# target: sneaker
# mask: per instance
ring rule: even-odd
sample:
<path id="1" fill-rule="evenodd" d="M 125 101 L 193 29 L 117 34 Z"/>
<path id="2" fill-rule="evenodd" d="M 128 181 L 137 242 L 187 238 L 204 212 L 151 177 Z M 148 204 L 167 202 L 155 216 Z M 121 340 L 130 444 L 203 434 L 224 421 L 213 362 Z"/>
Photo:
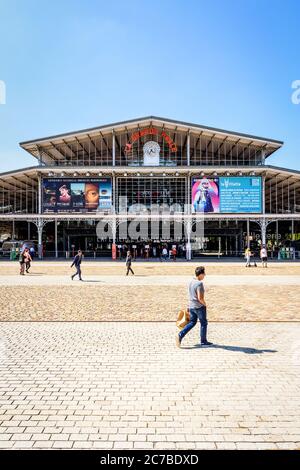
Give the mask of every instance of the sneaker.
<path id="1" fill-rule="evenodd" d="M 176 345 L 179 349 L 181 346 L 181 341 L 182 341 L 178 334 L 176 334 L 175 343 L 176 341 Z"/>
<path id="2" fill-rule="evenodd" d="M 201 342 L 201 346 L 210 346 L 214 344 L 212 342 L 204 341 L 206 342 Z"/>

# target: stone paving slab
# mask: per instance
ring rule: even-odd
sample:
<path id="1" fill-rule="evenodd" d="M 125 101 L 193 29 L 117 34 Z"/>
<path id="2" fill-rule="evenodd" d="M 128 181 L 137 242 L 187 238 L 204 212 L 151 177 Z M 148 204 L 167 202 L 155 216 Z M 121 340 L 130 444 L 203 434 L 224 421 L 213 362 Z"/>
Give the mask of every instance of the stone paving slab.
<path id="1" fill-rule="evenodd" d="M 87 448 L 98 449 L 292 449 L 300 447 L 300 323 L 271 324 L 265 323 L 213 324 L 209 325 L 209 337 L 217 345 L 212 348 L 198 348 L 198 327 L 191 332 L 184 342 L 182 350 L 174 346 L 175 327 L 171 323 L 2 323 L 0 325 L 0 448 L 9 449 Z"/>

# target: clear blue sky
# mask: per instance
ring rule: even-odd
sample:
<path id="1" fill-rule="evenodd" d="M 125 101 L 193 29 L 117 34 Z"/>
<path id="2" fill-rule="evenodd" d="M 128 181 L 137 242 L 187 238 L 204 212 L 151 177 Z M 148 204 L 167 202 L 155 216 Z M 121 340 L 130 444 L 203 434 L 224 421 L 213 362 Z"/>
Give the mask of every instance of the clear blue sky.
<path id="1" fill-rule="evenodd" d="M 0 172 L 35 164 L 35 160 L 17 146 L 20 141 L 152 114 L 286 141 L 283 149 L 269 159 L 270 163 L 300 170 L 299 156 L 300 142 L 300 105 L 293 104 L 291 83 L 300 78 L 300 3 L 296 0 L 205 0 L 98 1 L 92 0 L 53 0 L 49 2 L 38 0 L 0 0 L 1 21 L 0 34 L 0 79 L 6 83 L 6 105 L 0 105 Z"/>

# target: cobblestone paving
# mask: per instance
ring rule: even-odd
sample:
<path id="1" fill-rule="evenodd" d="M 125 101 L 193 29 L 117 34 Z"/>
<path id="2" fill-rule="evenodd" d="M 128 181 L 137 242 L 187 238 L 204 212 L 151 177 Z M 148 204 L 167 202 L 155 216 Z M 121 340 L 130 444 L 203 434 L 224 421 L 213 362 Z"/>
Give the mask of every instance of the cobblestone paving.
<path id="1" fill-rule="evenodd" d="M 9 323 L 2 322 L 0 328 L 0 448 L 12 449 L 84 448 L 103 449 L 294 449 L 300 446 L 300 323 L 211 324 L 209 328 L 210 338 L 218 345 L 213 348 L 197 348 L 198 328 L 193 330 L 186 339 L 182 349 L 176 349 L 174 342 L 175 325 L 166 323 Z"/>

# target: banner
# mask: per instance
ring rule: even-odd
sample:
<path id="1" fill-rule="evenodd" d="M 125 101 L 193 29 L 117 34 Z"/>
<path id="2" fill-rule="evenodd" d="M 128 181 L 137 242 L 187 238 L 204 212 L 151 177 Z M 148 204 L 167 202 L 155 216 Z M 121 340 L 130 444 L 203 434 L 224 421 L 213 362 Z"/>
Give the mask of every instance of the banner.
<path id="1" fill-rule="evenodd" d="M 219 177 L 220 201 L 220 212 L 225 213 L 262 213 L 262 190 L 261 177 L 249 177 L 243 176 L 241 177 Z"/>
<path id="2" fill-rule="evenodd" d="M 200 212 L 209 213 L 213 212 L 218 213 L 220 208 L 219 185 L 219 178 L 204 178 L 194 178 L 192 184 L 192 207 L 194 213 Z"/>
<path id="3" fill-rule="evenodd" d="M 56 212 L 76 212 L 83 213 L 110 210 L 112 205 L 112 187 L 111 178 L 53 178 L 49 179 L 43 179 L 43 213 Z"/>
<path id="4" fill-rule="evenodd" d="M 260 176 L 251 177 L 243 176 L 240 177 L 232 176 L 225 177 L 212 178 L 208 177 L 196 178 L 192 179 L 192 209 L 193 213 L 262 213 L 262 182 Z"/>

